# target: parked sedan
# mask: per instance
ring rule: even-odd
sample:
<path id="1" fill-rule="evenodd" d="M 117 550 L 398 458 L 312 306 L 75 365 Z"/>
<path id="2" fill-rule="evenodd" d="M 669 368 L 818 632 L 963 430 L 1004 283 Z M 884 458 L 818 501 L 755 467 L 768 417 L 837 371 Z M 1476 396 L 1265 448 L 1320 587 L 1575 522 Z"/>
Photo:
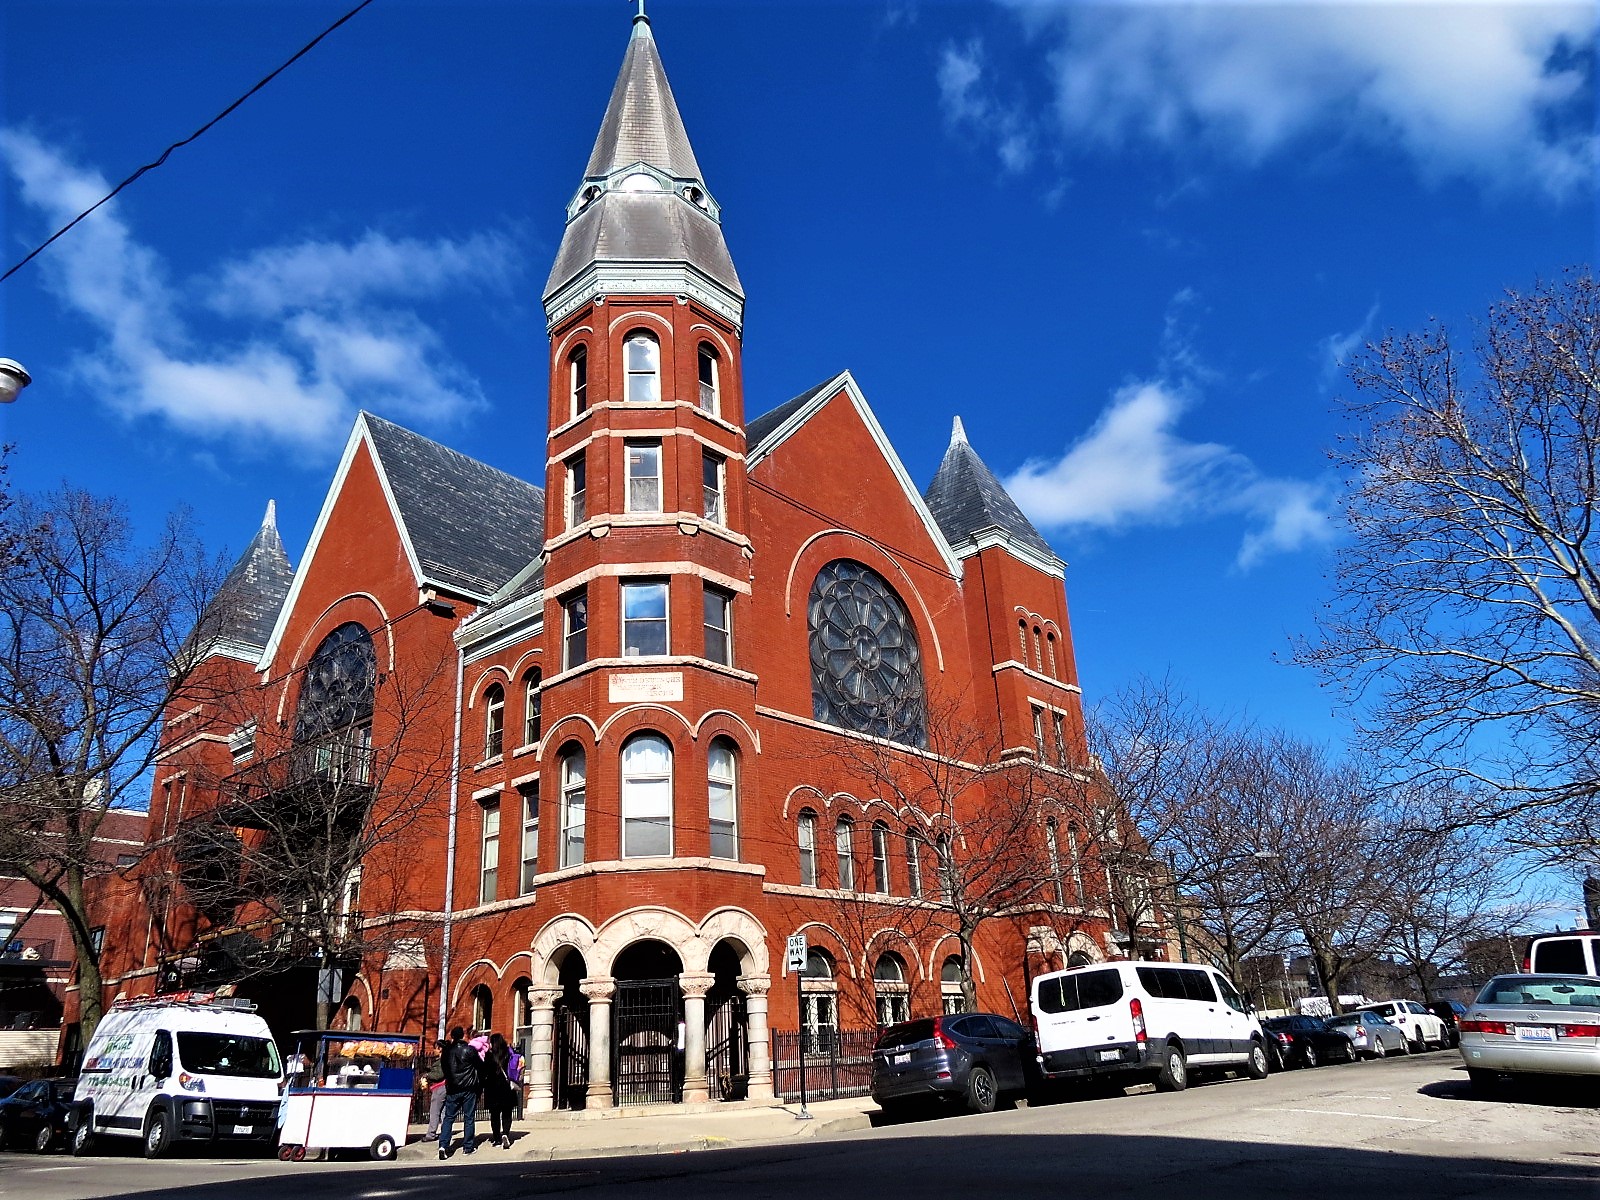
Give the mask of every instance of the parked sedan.
<path id="1" fill-rule="evenodd" d="M 1350 1038 L 1358 1055 L 1367 1058 L 1383 1057 L 1393 1053 L 1410 1054 L 1410 1043 L 1403 1032 L 1371 1011 L 1359 1010 L 1333 1017 L 1326 1021 L 1329 1027 L 1346 1033 Z"/>
<path id="2" fill-rule="evenodd" d="M 1322 1018 L 1306 1015 L 1291 1015 L 1264 1020 L 1261 1024 L 1267 1038 L 1267 1044 L 1274 1067 L 1280 1070 L 1296 1066 L 1315 1067 L 1324 1062 L 1357 1062 L 1357 1054 L 1352 1037 L 1345 1030 L 1331 1028 Z"/>
<path id="3" fill-rule="evenodd" d="M 0 1102 L 0 1149 L 16 1149 L 29 1146 L 41 1152 L 48 1151 L 60 1143 L 64 1135 L 67 1108 L 72 1098 L 77 1081 L 71 1080 L 37 1080 L 26 1083 Z"/>
<path id="4" fill-rule="evenodd" d="M 872 1052 L 872 1097 L 886 1112 L 898 1110 L 918 1100 L 937 1098 L 964 1105 L 970 1112 L 993 1112 L 1003 1094 L 1025 1091 L 1033 1048 L 1031 1035 L 1018 1024 L 996 1013 L 965 1013 L 913 1020 L 884 1029 Z"/>
<path id="5" fill-rule="evenodd" d="M 1520 1078 L 1561 1076 L 1600 1077 L 1600 978 L 1584 975 L 1530 974 L 1497 976 L 1485 985 L 1461 1022 L 1461 1050 L 1474 1090 L 1490 1091 L 1504 1073 Z"/>

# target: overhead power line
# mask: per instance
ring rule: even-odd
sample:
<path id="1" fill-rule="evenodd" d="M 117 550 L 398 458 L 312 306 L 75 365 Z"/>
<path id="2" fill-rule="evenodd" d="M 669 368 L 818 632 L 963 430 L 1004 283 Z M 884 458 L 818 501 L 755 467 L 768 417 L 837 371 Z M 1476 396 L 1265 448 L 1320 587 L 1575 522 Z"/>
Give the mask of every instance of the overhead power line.
<path id="1" fill-rule="evenodd" d="M 375 0 L 362 0 L 357 5 L 335 21 L 232 103 L 190 135 L 168 146 L 157 159 L 140 167 L 94 204 L 75 217 L 0 276 L 0 283 L 9 278 L 63 235 L 146 173 L 164 164 L 174 151 L 195 141 L 311 50 L 330 34 L 350 20 Z"/>

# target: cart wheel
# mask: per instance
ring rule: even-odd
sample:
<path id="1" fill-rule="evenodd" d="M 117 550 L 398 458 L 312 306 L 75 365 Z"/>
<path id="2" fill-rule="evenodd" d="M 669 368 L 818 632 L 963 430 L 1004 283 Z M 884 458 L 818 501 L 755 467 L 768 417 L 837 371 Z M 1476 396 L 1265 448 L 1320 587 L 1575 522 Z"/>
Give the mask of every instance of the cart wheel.
<path id="1" fill-rule="evenodd" d="M 303 1162 L 306 1156 L 306 1147 L 302 1145 L 297 1145 L 291 1148 L 290 1159 L 296 1163 Z"/>
<path id="2" fill-rule="evenodd" d="M 278 1146 L 277 1157 L 280 1161 L 290 1161 L 292 1154 L 292 1147 L 286 1144 Z"/>
<path id="3" fill-rule="evenodd" d="M 383 1162 L 391 1161 L 397 1156 L 397 1147 L 395 1139 L 388 1135 L 379 1135 L 373 1142 L 370 1148 L 370 1155 L 373 1160 Z"/>

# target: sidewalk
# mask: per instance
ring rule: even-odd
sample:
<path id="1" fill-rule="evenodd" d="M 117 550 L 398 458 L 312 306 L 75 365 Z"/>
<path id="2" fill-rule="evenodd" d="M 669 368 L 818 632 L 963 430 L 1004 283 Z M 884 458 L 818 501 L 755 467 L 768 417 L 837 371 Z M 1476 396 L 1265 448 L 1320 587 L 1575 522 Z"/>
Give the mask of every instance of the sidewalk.
<path id="1" fill-rule="evenodd" d="M 770 1144 L 870 1127 L 870 1114 L 879 1111 L 869 1096 L 812 1102 L 808 1107 L 812 1120 L 798 1120 L 799 1105 L 772 1101 L 663 1105 L 628 1108 L 530 1114 L 514 1124 L 511 1150 L 488 1146 L 488 1124 L 480 1110 L 476 1130 L 482 1144 L 470 1162 L 513 1160 L 547 1161 L 609 1156 L 675 1153 L 749 1145 Z M 437 1143 L 419 1140 L 426 1130 L 425 1124 L 411 1126 L 411 1142 L 399 1152 L 402 1160 L 437 1160 Z M 459 1163 L 464 1157 L 458 1146 L 450 1161 Z"/>

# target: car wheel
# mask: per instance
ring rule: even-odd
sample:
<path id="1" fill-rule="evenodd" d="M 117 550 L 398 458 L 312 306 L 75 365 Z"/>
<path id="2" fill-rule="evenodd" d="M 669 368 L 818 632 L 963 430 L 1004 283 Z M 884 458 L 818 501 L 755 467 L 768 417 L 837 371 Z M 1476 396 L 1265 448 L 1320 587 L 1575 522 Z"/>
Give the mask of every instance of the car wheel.
<path id="1" fill-rule="evenodd" d="M 1412 1053 L 1411 1040 L 1402 1033 L 1399 1040 L 1400 1044 L 1397 1053 L 1404 1055 L 1408 1055 Z"/>
<path id="2" fill-rule="evenodd" d="M 69 1150 L 74 1157 L 83 1157 L 92 1153 L 94 1145 L 91 1114 L 88 1110 L 79 1114 L 78 1121 L 71 1132 L 69 1140 Z"/>
<path id="3" fill-rule="evenodd" d="M 1188 1070 L 1185 1056 L 1182 1048 L 1176 1045 L 1169 1045 L 1166 1049 L 1162 1066 L 1155 1079 L 1155 1086 L 1158 1091 L 1173 1092 L 1184 1090 L 1188 1084 Z"/>
<path id="4" fill-rule="evenodd" d="M 1259 1041 L 1254 1041 L 1251 1046 L 1246 1062 L 1245 1069 L 1246 1073 L 1250 1078 L 1258 1080 L 1265 1079 L 1268 1073 L 1265 1049 Z"/>
<path id="5" fill-rule="evenodd" d="M 1314 1047 L 1308 1043 L 1303 1047 L 1302 1056 L 1302 1062 L 1305 1068 L 1316 1068 L 1319 1064 L 1317 1053 Z"/>
<path id="6" fill-rule="evenodd" d="M 166 1154 L 170 1148 L 172 1140 L 168 1115 L 164 1109 L 153 1108 L 147 1116 L 144 1127 L 142 1145 L 144 1157 L 148 1159 L 156 1159 Z"/>
<path id="7" fill-rule="evenodd" d="M 51 1150 L 55 1142 L 55 1132 L 49 1123 L 44 1123 L 39 1129 L 34 1140 L 34 1150 L 40 1153 L 46 1153 Z"/>
<path id="8" fill-rule="evenodd" d="M 994 1111 L 998 1103 L 998 1089 L 993 1075 L 987 1068 L 980 1066 L 973 1066 L 969 1073 L 965 1096 L 966 1106 L 969 1111 L 975 1113 L 988 1113 Z"/>
<path id="9" fill-rule="evenodd" d="M 386 1134 L 376 1137 L 370 1146 L 370 1156 L 374 1161 L 385 1162 L 394 1160 L 397 1154 L 397 1147 L 394 1138 Z"/>
<path id="10" fill-rule="evenodd" d="M 0 1123 L 0 1151 L 4 1151 L 10 1149 L 11 1139 L 8 1126 L 4 1123 Z"/>

